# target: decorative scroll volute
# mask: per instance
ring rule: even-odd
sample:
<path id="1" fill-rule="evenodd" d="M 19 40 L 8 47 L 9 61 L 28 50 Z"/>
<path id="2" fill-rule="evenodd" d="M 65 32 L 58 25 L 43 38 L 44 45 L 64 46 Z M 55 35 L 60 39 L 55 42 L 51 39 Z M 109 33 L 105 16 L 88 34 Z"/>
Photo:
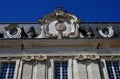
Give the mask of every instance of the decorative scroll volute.
<path id="1" fill-rule="evenodd" d="M 24 61 L 28 61 L 26 62 L 33 61 L 42 61 L 47 60 L 47 55 L 39 55 L 35 56 L 23 56 L 22 59 Z"/>
<path id="2" fill-rule="evenodd" d="M 98 55 L 75 55 L 75 59 L 80 60 L 86 60 L 84 59 L 92 60 L 96 60 L 100 58 Z"/>

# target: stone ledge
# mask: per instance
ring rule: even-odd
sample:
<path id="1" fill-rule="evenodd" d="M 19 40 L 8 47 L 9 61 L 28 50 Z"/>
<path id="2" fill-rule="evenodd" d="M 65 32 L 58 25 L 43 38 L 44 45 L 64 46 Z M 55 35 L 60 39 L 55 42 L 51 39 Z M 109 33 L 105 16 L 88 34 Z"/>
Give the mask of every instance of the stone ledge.
<path id="1" fill-rule="evenodd" d="M 6 40 L 0 40 L 0 48 L 21 48 L 21 47 L 23 43 L 24 48 L 29 48 L 44 47 L 91 47 L 98 48 L 96 47 L 101 48 L 120 48 L 120 40 L 118 39 L 67 39 L 69 40 L 65 39 L 61 40 L 49 39 L 8 39 Z"/>

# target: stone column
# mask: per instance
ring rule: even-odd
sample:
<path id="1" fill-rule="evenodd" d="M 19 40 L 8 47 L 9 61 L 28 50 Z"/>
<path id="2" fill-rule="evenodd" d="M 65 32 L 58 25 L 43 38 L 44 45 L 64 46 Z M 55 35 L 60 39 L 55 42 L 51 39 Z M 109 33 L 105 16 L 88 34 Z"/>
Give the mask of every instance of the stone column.
<path id="1" fill-rule="evenodd" d="M 33 73 L 32 68 L 32 63 L 30 62 L 25 63 L 23 64 L 23 68 L 22 79 L 32 79 L 32 71 Z"/>
<path id="2" fill-rule="evenodd" d="M 78 64 L 76 59 L 74 59 L 73 62 L 73 79 L 80 79 L 79 77 L 79 73 L 78 70 L 79 72 L 78 68 Z"/>
<path id="3" fill-rule="evenodd" d="M 45 62 L 41 61 L 35 66 L 34 70 L 36 71 L 36 78 L 33 79 L 45 79 L 46 77 L 47 76 L 45 70 L 46 72 Z"/>
<path id="4" fill-rule="evenodd" d="M 73 79 L 72 70 L 72 59 L 69 59 L 68 62 L 68 79 Z"/>
<path id="5" fill-rule="evenodd" d="M 20 60 L 19 65 L 18 75 L 18 79 L 21 79 L 22 70 L 22 66 L 23 62 L 24 61 Z"/>
<path id="6" fill-rule="evenodd" d="M 86 63 L 83 59 L 82 61 L 78 61 L 78 69 L 79 75 L 79 79 L 88 79 L 87 68 Z"/>
<path id="7" fill-rule="evenodd" d="M 35 60 L 32 64 L 32 79 L 37 79 L 37 75 L 38 65 L 36 61 Z"/>
<path id="8" fill-rule="evenodd" d="M 100 64 L 100 66 L 102 70 L 102 77 L 105 79 L 109 79 L 108 72 L 107 73 L 107 68 L 106 64 L 105 59 L 101 59 Z"/>
<path id="9" fill-rule="evenodd" d="M 20 60 L 16 60 L 15 67 L 14 75 L 14 79 L 18 79 L 17 76 L 18 78 L 18 74 L 19 68 Z"/>
<path id="10" fill-rule="evenodd" d="M 100 71 L 99 68 L 99 64 L 95 61 L 89 61 L 87 64 L 88 77 L 88 79 L 101 79 Z"/>
<path id="11" fill-rule="evenodd" d="M 54 79 L 54 60 L 52 59 L 50 59 L 50 62 L 48 66 L 49 66 L 48 69 L 48 79 Z"/>

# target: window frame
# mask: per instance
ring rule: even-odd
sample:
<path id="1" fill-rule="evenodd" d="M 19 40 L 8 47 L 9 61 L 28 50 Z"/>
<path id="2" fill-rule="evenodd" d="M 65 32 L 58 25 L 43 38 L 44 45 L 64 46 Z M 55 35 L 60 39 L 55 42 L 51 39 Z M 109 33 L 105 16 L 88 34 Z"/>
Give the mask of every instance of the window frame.
<path id="1" fill-rule="evenodd" d="M 68 71 L 68 67 L 69 63 L 68 65 L 68 60 L 64 61 L 54 61 L 54 79 L 55 79 L 55 64 L 56 62 L 60 63 L 60 79 L 63 79 L 63 73 L 64 75 L 63 70 L 63 68 L 62 65 L 63 67 L 62 63 L 65 62 L 67 63 L 67 79 L 68 79 L 68 73 L 69 75 Z"/>
<path id="2" fill-rule="evenodd" d="M 114 79 L 117 79 L 116 73 L 117 74 L 115 70 L 114 62 L 117 62 L 118 64 L 119 72 L 120 70 L 120 61 L 116 60 L 114 61 L 106 61 L 107 71 L 107 73 L 108 71 L 109 73 L 107 64 L 108 62 L 112 65 L 110 67 L 113 69 L 111 70 L 113 73 L 112 72 Z M 108 77 L 111 77 L 109 75 L 111 74 L 108 73 Z M 120 77 L 120 76 L 119 75 L 119 77 Z"/>
<path id="3" fill-rule="evenodd" d="M 21 76 L 21 72 L 20 72 L 21 71 L 20 68 L 22 67 L 22 65 L 20 66 L 20 59 L 2 59 L 0 60 L 0 72 L 1 72 L 1 68 L 2 68 L 2 63 L 15 63 L 14 74 L 13 74 L 13 79 L 17 79 L 17 78 L 20 79 Z M 19 71 L 20 70 L 20 71 Z"/>

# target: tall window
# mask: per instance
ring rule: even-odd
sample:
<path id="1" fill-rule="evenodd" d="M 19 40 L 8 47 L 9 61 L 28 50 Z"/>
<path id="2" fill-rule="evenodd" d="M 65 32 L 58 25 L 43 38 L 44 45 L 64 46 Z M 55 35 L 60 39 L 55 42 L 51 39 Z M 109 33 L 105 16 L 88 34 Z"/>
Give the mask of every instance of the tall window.
<path id="1" fill-rule="evenodd" d="M 54 78 L 57 79 L 68 79 L 68 62 L 55 62 L 54 65 L 54 69 L 55 67 L 54 72 Z"/>
<path id="2" fill-rule="evenodd" d="M 2 66 L 0 72 L 0 79 L 13 79 L 14 75 L 15 65 L 15 63 L 2 63 Z"/>
<path id="3" fill-rule="evenodd" d="M 109 78 L 110 79 L 120 79 L 120 63 L 116 61 L 114 62 L 106 62 L 108 72 Z"/>

